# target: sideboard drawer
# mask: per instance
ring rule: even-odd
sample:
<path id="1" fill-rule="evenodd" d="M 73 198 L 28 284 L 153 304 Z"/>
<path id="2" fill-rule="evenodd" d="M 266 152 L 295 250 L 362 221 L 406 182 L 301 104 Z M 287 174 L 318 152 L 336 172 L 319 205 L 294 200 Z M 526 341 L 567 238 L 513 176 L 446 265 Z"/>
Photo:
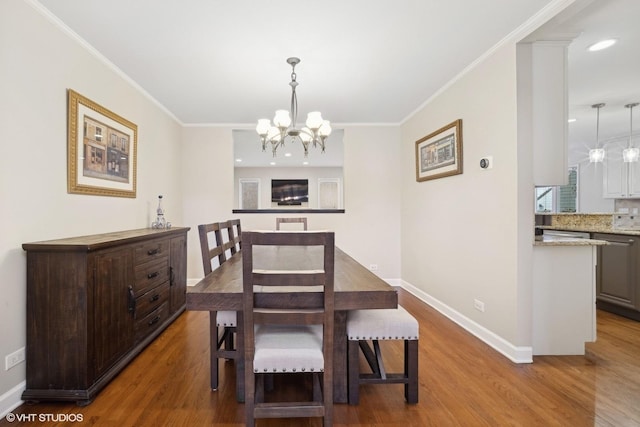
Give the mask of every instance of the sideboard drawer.
<path id="1" fill-rule="evenodd" d="M 160 258 L 166 258 L 169 254 L 169 242 L 165 239 L 155 239 L 147 242 L 144 242 L 136 246 L 135 251 L 135 264 L 138 265 Z"/>
<path id="2" fill-rule="evenodd" d="M 136 318 L 139 319 L 146 316 L 150 312 L 154 310 L 169 299 L 170 288 L 168 282 L 166 282 L 136 298 Z"/>
<path id="3" fill-rule="evenodd" d="M 143 264 L 135 266 L 135 276 L 134 289 L 137 297 L 157 286 L 167 281 L 169 277 L 169 260 L 166 256 L 157 260 Z"/>
<path id="4" fill-rule="evenodd" d="M 139 342 L 160 326 L 164 324 L 168 317 L 168 303 L 166 302 L 142 318 L 136 320 L 135 331 L 135 341 Z"/>

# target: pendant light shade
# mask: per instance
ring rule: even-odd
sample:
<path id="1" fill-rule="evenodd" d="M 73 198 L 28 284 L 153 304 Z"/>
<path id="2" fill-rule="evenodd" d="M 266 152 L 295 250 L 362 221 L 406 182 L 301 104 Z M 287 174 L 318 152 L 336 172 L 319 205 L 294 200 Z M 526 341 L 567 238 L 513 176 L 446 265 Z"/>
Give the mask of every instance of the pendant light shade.
<path id="1" fill-rule="evenodd" d="M 633 108 L 639 105 L 639 103 L 631 103 L 624 106 L 630 109 L 630 127 L 628 145 L 623 151 L 623 158 L 624 162 L 638 162 L 640 155 L 640 148 L 632 147 L 633 125 Z"/>
<path id="2" fill-rule="evenodd" d="M 599 113 L 600 109 L 606 105 L 603 103 L 599 103 L 597 104 L 593 104 L 592 107 L 597 109 L 596 128 L 596 141 L 595 148 L 589 151 L 589 159 L 591 163 L 598 163 L 603 161 L 605 156 L 604 148 L 599 148 Z"/>

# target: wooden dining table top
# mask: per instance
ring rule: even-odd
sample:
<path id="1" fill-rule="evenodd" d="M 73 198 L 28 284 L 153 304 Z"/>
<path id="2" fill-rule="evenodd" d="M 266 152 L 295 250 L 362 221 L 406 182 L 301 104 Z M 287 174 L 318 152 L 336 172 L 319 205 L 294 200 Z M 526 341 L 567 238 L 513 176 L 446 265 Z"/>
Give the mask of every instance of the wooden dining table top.
<path id="1" fill-rule="evenodd" d="M 391 286 L 336 246 L 334 265 L 335 310 L 340 311 L 381 308 L 396 308 L 398 303 L 397 291 Z M 190 310 L 219 311 L 226 310 L 242 310 L 242 251 L 241 250 L 195 285 L 187 288 L 186 308 Z M 298 268 L 315 268 L 321 258 L 321 251 L 314 248 L 286 247 L 264 247 L 260 253 L 254 255 L 255 268 L 287 269 L 286 265 L 294 265 Z M 256 298 L 277 299 L 277 292 L 257 294 Z"/>

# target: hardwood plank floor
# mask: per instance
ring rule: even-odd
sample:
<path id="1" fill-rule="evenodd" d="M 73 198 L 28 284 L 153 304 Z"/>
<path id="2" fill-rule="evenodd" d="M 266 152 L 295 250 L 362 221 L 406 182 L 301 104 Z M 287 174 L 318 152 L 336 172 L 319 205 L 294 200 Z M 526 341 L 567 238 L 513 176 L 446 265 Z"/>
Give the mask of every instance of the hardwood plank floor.
<path id="1" fill-rule="evenodd" d="M 588 345 L 587 356 L 536 357 L 533 364 L 514 364 L 434 310 L 405 291 L 399 290 L 401 304 L 418 319 L 420 326 L 420 402 L 416 405 L 405 405 L 402 385 L 361 386 L 359 406 L 335 405 L 335 426 L 614 426 L 640 426 L 640 323 L 598 310 L 598 341 Z M 0 420 L 0 426 L 31 425 L 46 426 L 65 425 L 128 426 L 244 426 L 243 405 L 235 402 L 233 362 L 222 362 L 219 391 L 209 390 L 209 369 L 208 312 L 186 312 L 141 354 L 86 407 L 65 403 L 43 403 L 18 407 L 13 413 L 31 415 L 34 423 L 9 422 L 5 419 Z M 388 371 L 402 370 L 401 343 L 383 342 L 383 347 Z M 260 426 L 321 426 L 319 419 L 303 420 L 261 420 Z M 40 413 L 46 417 L 82 416 L 82 422 L 68 423 L 40 422 Z"/>

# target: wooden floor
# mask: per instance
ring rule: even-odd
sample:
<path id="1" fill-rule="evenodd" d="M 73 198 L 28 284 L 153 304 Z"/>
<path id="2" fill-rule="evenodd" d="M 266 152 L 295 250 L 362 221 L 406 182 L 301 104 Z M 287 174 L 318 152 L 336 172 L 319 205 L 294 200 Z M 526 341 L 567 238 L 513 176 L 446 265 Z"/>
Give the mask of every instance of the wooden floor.
<path id="1" fill-rule="evenodd" d="M 533 364 L 514 364 L 416 298 L 401 290 L 400 301 L 420 322 L 420 404 L 407 406 L 403 399 L 402 385 L 361 386 L 360 406 L 336 404 L 334 417 L 336 426 L 613 426 L 640 426 L 640 323 L 598 311 L 598 342 L 588 345 L 587 356 L 536 357 Z M 65 425 L 88 426 L 244 426 L 243 405 L 235 402 L 233 362 L 223 362 L 220 390 L 214 392 L 209 389 L 208 312 L 186 312 L 139 356 L 87 407 L 58 403 L 24 405 L 14 410 L 13 414 L 46 414 L 50 417 L 65 414 L 82 415 L 83 421 Z M 388 369 L 401 370 L 400 344 L 384 342 Z M 267 420 L 258 424 L 266 426 L 321 426 L 319 419 L 309 420 Z M 2 419 L 0 426 L 27 425 Z M 42 426 L 63 424 L 36 421 L 30 425 Z"/>

